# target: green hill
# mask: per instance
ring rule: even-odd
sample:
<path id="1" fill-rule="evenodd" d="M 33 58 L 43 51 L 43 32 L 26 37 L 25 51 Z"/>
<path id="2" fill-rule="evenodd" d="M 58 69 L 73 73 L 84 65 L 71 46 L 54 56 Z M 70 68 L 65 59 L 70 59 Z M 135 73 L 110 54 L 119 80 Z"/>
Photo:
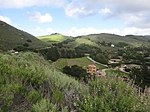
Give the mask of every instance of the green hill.
<path id="1" fill-rule="evenodd" d="M 61 34 L 55 33 L 54 34 L 42 36 L 36 37 L 43 41 L 48 43 L 49 44 L 55 43 L 59 43 L 71 38 L 72 37 L 65 36 Z"/>
<path id="2" fill-rule="evenodd" d="M 149 46 L 149 42 L 148 39 L 147 39 L 142 36 L 134 36 L 132 35 L 122 36 L 111 34 L 101 33 L 103 34 L 93 34 L 85 36 L 82 36 L 78 38 L 77 38 L 79 42 L 80 40 L 78 39 L 84 39 L 88 40 L 88 41 L 87 45 L 88 44 L 90 43 L 91 44 L 89 41 L 93 42 L 94 43 L 103 45 L 101 44 L 105 43 L 103 44 L 107 43 L 111 43 L 117 46 L 118 43 L 125 43 L 129 45 L 129 46 L 136 47 L 145 46 Z M 86 44 L 86 40 L 85 43 Z"/>
<path id="3" fill-rule="evenodd" d="M 35 48 L 40 48 L 45 47 L 48 45 L 44 42 L 43 42 L 35 37 L 26 32 L 20 30 L 4 22 L 0 21 L 0 49 L 3 50 L 9 50 L 19 47 Z"/>
<path id="4" fill-rule="evenodd" d="M 103 34 L 93 34 L 82 36 L 74 37 L 73 42 L 72 40 L 70 44 L 68 41 L 68 45 L 71 47 L 76 47 L 82 44 L 87 44 L 87 45 L 99 47 L 103 49 L 111 49 L 109 50 L 117 49 L 121 47 L 122 47 L 122 48 L 127 46 L 130 47 L 139 47 L 141 46 L 150 47 L 150 43 L 149 39 L 145 36 L 137 36 L 131 35 L 121 36 L 113 34 L 101 33 Z M 113 43 L 115 47 L 111 47 L 111 46 Z"/>

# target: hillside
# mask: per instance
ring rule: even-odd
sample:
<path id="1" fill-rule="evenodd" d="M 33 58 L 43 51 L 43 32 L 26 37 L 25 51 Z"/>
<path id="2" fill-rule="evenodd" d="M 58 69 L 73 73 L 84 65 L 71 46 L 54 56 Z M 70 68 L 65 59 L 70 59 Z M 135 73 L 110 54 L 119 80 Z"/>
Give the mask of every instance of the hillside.
<path id="1" fill-rule="evenodd" d="M 0 21 L 0 49 L 3 50 L 9 50 L 19 47 L 35 48 L 40 48 L 45 47 L 48 45 L 44 42 L 43 42 L 35 37 L 26 32 L 20 30 L 4 22 Z"/>
<path id="2" fill-rule="evenodd" d="M 148 39 L 144 38 L 146 37 L 140 36 L 134 36 L 132 35 L 122 36 L 111 34 L 104 33 L 100 34 L 93 34 L 85 36 L 81 36 L 77 37 L 78 42 L 82 43 L 80 42 L 83 42 L 84 43 L 83 39 L 85 39 L 89 41 L 87 42 L 85 41 L 85 45 L 86 43 L 90 45 L 93 43 L 93 45 L 95 44 L 100 45 L 98 44 L 102 45 L 106 43 L 107 45 L 107 43 L 111 43 L 117 46 L 119 43 L 124 43 L 128 44 L 128 46 L 136 47 L 145 46 L 150 46 Z"/>
<path id="3" fill-rule="evenodd" d="M 124 82 L 118 78 L 108 77 L 102 78 L 104 77 L 96 77 L 93 79 L 91 78 L 87 83 L 77 80 L 62 73 L 53 68 L 45 59 L 37 54 L 29 52 L 21 53 L 14 55 L 4 54 L 0 53 L 0 111 L 3 112 L 52 112 L 85 112 L 134 112 L 140 111 L 141 112 L 150 112 L 150 105 L 148 97 L 144 94 L 130 82 Z"/>
<path id="4" fill-rule="evenodd" d="M 85 44 L 91 46 L 97 47 L 102 49 L 103 51 L 108 50 L 113 51 L 113 52 L 121 48 L 130 47 L 134 48 L 143 46 L 148 47 L 150 47 L 150 43 L 149 38 L 148 36 L 138 36 L 130 35 L 122 36 L 111 34 L 103 33 L 101 34 L 93 34 L 81 36 L 75 37 L 67 37 L 59 34 L 55 34 L 48 36 L 39 37 L 41 40 L 52 43 L 61 43 L 66 47 L 74 48 L 80 46 L 81 44 Z M 114 47 L 111 46 L 114 45 Z"/>
<path id="5" fill-rule="evenodd" d="M 53 43 L 59 43 L 71 38 L 72 37 L 65 36 L 61 34 L 55 33 L 54 34 L 42 36 L 36 37 L 45 42 L 46 42 L 51 45 Z"/>

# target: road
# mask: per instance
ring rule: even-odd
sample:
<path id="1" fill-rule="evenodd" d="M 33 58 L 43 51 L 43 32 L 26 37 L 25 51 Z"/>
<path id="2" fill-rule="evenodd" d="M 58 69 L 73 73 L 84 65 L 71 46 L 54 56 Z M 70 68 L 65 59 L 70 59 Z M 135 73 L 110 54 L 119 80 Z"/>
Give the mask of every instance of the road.
<path id="1" fill-rule="evenodd" d="M 87 57 L 88 59 L 95 63 L 105 67 L 109 67 L 107 65 L 100 63 L 94 60 L 88 56 Z"/>

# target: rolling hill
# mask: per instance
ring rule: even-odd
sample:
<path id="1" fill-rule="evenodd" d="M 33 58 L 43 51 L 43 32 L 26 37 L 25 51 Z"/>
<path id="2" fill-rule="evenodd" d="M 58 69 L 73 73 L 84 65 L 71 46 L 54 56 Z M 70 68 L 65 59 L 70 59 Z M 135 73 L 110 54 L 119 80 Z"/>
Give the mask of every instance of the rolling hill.
<path id="1" fill-rule="evenodd" d="M 45 36 L 37 37 L 43 41 L 50 43 L 50 44 L 55 43 L 61 43 L 61 42 L 67 46 L 71 48 L 77 47 L 78 46 L 82 44 L 84 44 L 92 46 L 98 47 L 105 50 L 113 50 L 117 49 L 121 47 L 123 48 L 128 46 L 129 47 L 139 47 L 141 46 L 150 47 L 150 43 L 149 38 L 148 36 L 141 36 L 129 35 L 123 36 L 112 34 L 103 33 L 99 34 L 93 34 L 81 36 L 75 37 L 70 37 L 66 36 L 57 33 L 47 36 Z M 115 47 L 112 47 L 111 44 L 114 44 Z M 66 41 L 66 40 L 70 39 L 70 41 Z"/>
<path id="2" fill-rule="evenodd" d="M 111 43 L 115 45 L 117 45 L 119 43 L 125 43 L 129 45 L 130 46 L 135 47 L 139 47 L 144 45 L 145 46 L 149 46 L 149 42 L 148 39 L 145 38 L 145 36 L 137 36 L 131 35 L 121 36 L 113 34 L 101 33 L 103 34 L 94 34 L 83 36 L 81 36 L 77 38 L 80 43 L 81 43 L 82 40 L 85 39 L 83 40 L 88 40 L 88 41 L 87 45 L 88 44 L 94 43 L 102 45 L 102 43 Z"/>
<path id="3" fill-rule="evenodd" d="M 59 43 L 71 38 L 72 37 L 61 35 L 63 34 L 55 33 L 54 34 L 42 36 L 36 37 L 45 42 L 46 42 L 51 45 L 53 43 Z"/>
<path id="4" fill-rule="evenodd" d="M 5 51 L 13 49 L 19 47 L 21 47 L 34 48 L 32 49 L 36 48 L 40 48 L 48 46 L 45 42 L 43 42 L 32 35 L 26 32 L 20 30 L 2 21 L 0 21 L 0 50 L 4 50 Z"/>

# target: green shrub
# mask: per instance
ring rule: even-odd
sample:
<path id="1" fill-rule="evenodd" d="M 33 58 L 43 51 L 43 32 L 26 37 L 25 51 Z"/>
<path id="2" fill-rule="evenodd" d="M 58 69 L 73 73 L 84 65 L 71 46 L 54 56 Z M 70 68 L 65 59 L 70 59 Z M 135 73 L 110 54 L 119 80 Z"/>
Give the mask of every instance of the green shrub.
<path id="1" fill-rule="evenodd" d="M 39 103 L 38 101 L 37 103 L 33 105 L 32 111 L 35 112 L 57 112 L 57 108 L 56 105 L 55 105 L 51 103 L 47 100 L 46 99 L 42 99 Z"/>
<path id="2" fill-rule="evenodd" d="M 127 83 L 122 81 L 117 78 L 104 78 L 106 79 L 100 78 L 96 78 L 96 79 L 89 82 L 89 94 L 82 97 L 82 99 L 78 99 L 77 102 L 78 107 L 79 105 L 79 111 L 82 112 L 149 112 L 150 110 L 149 104 L 147 98 L 147 97 L 142 94 L 137 92 L 138 90 L 131 86 L 131 84 Z"/>

